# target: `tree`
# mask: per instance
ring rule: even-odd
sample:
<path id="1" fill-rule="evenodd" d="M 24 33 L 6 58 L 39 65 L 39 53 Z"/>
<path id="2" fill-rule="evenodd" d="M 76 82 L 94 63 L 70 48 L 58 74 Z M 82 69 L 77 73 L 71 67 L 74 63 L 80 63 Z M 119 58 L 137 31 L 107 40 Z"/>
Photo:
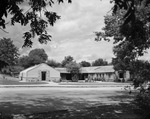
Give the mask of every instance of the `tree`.
<path id="1" fill-rule="evenodd" d="M 18 65 L 23 67 L 26 68 L 30 67 L 31 66 L 29 56 L 23 56 L 19 58 L 18 61 Z"/>
<path id="2" fill-rule="evenodd" d="M 60 67 L 62 65 L 60 63 L 55 61 L 56 60 L 48 60 L 47 63 L 49 66 L 54 67 Z"/>
<path id="3" fill-rule="evenodd" d="M 76 81 L 74 82 L 78 81 L 79 77 L 80 67 L 79 63 L 78 65 L 75 61 L 73 62 L 74 61 L 70 62 L 67 64 L 66 65 L 67 71 L 71 73 L 72 79 L 72 81 Z"/>
<path id="4" fill-rule="evenodd" d="M 104 32 L 96 32 L 97 37 L 98 36 L 95 40 L 98 41 L 102 39 L 110 41 L 109 37 L 113 37 L 115 46 L 114 49 L 114 53 L 116 57 L 115 59 L 114 57 L 114 65 L 116 69 L 116 67 L 124 70 L 130 68 L 128 67 L 129 65 L 127 64 L 132 64 L 138 57 L 143 55 L 145 52 L 150 46 L 150 42 L 149 38 L 150 34 L 150 26 L 148 18 L 150 11 L 150 6 L 145 6 L 146 4 L 150 4 L 143 1 L 145 0 L 140 0 L 142 1 L 141 3 L 137 0 L 136 1 L 136 2 L 130 1 L 130 2 L 135 5 L 133 6 L 130 4 L 126 7 L 130 8 L 133 7 L 134 10 L 134 11 L 125 9 L 122 8 L 124 8 L 124 4 L 123 7 L 120 9 L 119 10 L 117 5 L 116 7 L 115 14 L 107 15 L 105 17 L 105 27 L 103 28 Z M 125 4 L 125 1 L 122 2 Z M 127 4 L 129 2 L 128 0 Z M 132 15 L 131 12 L 131 11 L 132 11 Z"/>
<path id="5" fill-rule="evenodd" d="M 72 56 L 66 56 L 62 62 L 61 64 L 63 68 L 64 66 L 65 68 L 66 64 L 68 64 L 74 60 Z"/>
<path id="6" fill-rule="evenodd" d="M 19 65 L 25 68 L 27 68 L 34 65 L 42 63 L 45 63 L 48 57 L 47 54 L 46 54 L 44 49 L 34 49 L 30 51 L 28 55 L 29 56 L 24 56 L 20 57 L 18 61 Z"/>
<path id="7" fill-rule="evenodd" d="M 1 72 L 8 75 L 14 76 L 18 76 L 19 73 L 23 70 L 24 70 L 24 68 L 20 66 L 16 66 L 18 65 L 14 66 L 7 66 L 3 68 Z"/>
<path id="8" fill-rule="evenodd" d="M 46 43 L 51 40 L 51 35 L 47 33 L 46 28 L 48 28 L 49 24 L 51 26 L 53 26 L 55 22 L 59 19 L 60 19 L 60 15 L 59 17 L 56 12 L 49 11 L 47 8 L 47 6 L 48 6 L 52 7 L 56 2 L 53 1 L 55 0 L 28 0 L 30 1 L 22 0 L 0 0 L 0 29 L 6 32 L 4 29 L 5 29 L 7 24 L 8 24 L 10 21 L 11 25 L 15 25 L 17 23 L 22 24 L 20 25 L 25 26 L 30 25 L 30 30 L 25 32 L 23 37 L 24 39 L 24 45 L 22 46 L 32 46 L 32 41 L 31 39 L 35 37 L 35 35 L 39 36 L 38 39 L 40 43 Z M 24 3 L 28 4 L 29 8 L 25 11 L 23 8 L 23 3 Z M 57 0 L 57 1 L 59 4 L 64 2 L 64 0 Z M 7 17 L 11 20 L 8 22 L 6 22 Z M 71 0 L 68 0 L 68 3 L 71 3 Z"/>
<path id="9" fill-rule="evenodd" d="M 12 65 L 16 64 L 19 54 L 18 53 L 18 48 L 14 45 L 12 40 L 9 38 L 4 38 L 0 39 L 0 60 L 10 65 Z"/>
<path id="10" fill-rule="evenodd" d="M 136 52 L 139 56 L 143 55 L 146 49 L 149 48 L 150 44 L 149 35 L 150 37 L 150 26 L 149 22 L 150 12 L 150 5 L 146 6 L 147 3 L 144 2 L 146 0 L 141 0 L 142 2 L 139 2 L 140 0 L 136 0 L 136 1 L 137 2 L 133 3 L 134 0 L 130 1 L 131 0 L 127 1 L 127 3 L 130 2 L 135 5 L 134 6 L 134 7 L 131 5 L 132 6 L 134 10 L 133 11 L 130 9 L 130 10 L 124 9 L 124 4 L 122 8 L 123 9 L 116 9 L 118 8 L 116 5 L 115 14 L 105 16 L 105 27 L 103 28 L 104 32 L 96 32 L 96 34 L 97 38 L 94 40 L 98 41 L 104 38 L 104 40 L 111 40 L 107 38 L 110 37 L 114 37 L 114 44 L 120 43 L 118 44 L 120 44 L 123 42 L 127 42 L 131 45 L 130 46 L 128 50 L 131 52 Z M 126 2 L 124 0 L 123 3 L 126 4 Z M 127 7 L 131 8 L 129 7 L 131 6 L 127 6 Z M 132 14 L 131 15 L 131 10 L 132 12 Z M 128 14 L 127 12 L 128 10 Z"/>
<path id="11" fill-rule="evenodd" d="M 108 65 L 108 62 L 100 58 L 92 62 L 92 66 L 103 66 Z"/>
<path id="12" fill-rule="evenodd" d="M 83 62 L 80 62 L 81 67 L 90 67 L 92 65 L 90 63 L 86 61 L 81 61 Z"/>

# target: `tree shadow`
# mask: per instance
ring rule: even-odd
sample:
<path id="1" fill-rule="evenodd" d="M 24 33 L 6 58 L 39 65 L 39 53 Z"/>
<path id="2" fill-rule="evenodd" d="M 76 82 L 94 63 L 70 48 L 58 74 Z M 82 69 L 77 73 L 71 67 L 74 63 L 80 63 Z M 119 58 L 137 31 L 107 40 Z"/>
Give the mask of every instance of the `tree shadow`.
<path id="1" fill-rule="evenodd" d="M 112 100 L 120 103 L 106 104 L 96 104 L 93 106 L 84 100 L 78 101 L 74 101 L 71 99 L 65 99 L 65 103 L 64 100 L 64 99 L 57 98 L 53 99 L 45 98 L 40 100 L 36 100 L 37 105 L 19 105 L 18 103 L 18 105 L 11 103 L 2 103 L 0 109 L 0 119 L 14 119 L 14 116 L 18 116 L 18 118 L 23 119 L 100 119 L 106 118 L 119 119 L 126 118 L 135 119 L 139 119 L 141 118 L 140 115 L 135 114 L 135 109 L 133 103 L 132 105 L 132 100 L 135 95 L 134 93 L 132 94 L 130 94 L 127 92 L 118 91 L 116 96 L 110 96 L 106 97 Z M 48 105 L 48 102 L 50 102 L 54 105 L 51 105 L 51 109 Z M 15 114 L 12 116 L 11 114 L 9 115 L 8 113 L 10 113 Z M 72 108 L 72 107 L 76 107 L 77 108 Z M 32 101 L 35 102 L 35 100 Z M 40 105 L 37 104 L 42 104 Z M 7 114 L 6 113 L 7 112 L 8 112 Z"/>

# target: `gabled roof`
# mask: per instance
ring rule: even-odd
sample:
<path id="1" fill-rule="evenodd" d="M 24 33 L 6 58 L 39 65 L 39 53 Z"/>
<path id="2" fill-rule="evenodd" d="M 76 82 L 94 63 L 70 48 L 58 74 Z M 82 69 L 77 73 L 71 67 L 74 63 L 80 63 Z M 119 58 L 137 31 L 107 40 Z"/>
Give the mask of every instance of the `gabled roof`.
<path id="1" fill-rule="evenodd" d="M 25 73 L 33 69 L 38 67 L 39 66 L 45 64 L 43 65 L 48 65 L 44 63 L 42 63 L 37 65 L 36 65 L 28 68 L 20 72 L 21 73 Z"/>
<path id="2" fill-rule="evenodd" d="M 30 67 L 20 72 L 21 73 L 23 73 L 28 72 L 28 71 L 33 69 L 37 67 L 39 65 L 35 65 L 35 66 Z"/>
<path id="3" fill-rule="evenodd" d="M 84 67 L 80 68 L 80 73 L 109 73 L 113 72 L 111 73 L 115 72 L 115 71 L 112 65 L 108 65 L 110 66 L 98 66 L 88 67 Z M 61 73 L 69 73 L 66 68 L 56 68 L 56 70 L 57 70 Z"/>

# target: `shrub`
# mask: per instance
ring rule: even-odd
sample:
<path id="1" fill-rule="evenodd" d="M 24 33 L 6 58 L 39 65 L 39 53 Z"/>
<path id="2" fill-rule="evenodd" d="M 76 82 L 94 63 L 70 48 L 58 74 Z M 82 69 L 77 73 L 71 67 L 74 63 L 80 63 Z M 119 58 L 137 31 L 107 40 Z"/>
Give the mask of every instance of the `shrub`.
<path id="1" fill-rule="evenodd" d="M 74 82 L 78 82 L 79 78 L 77 74 L 76 74 L 72 76 L 72 81 Z"/>
<path id="2" fill-rule="evenodd" d="M 140 92 L 138 93 L 134 100 L 134 103 L 137 109 L 139 110 L 138 113 L 140 113 L 144 119 L 149 119 L 150 115 L 150 89 L 147 89 L 141 88 Z"/>

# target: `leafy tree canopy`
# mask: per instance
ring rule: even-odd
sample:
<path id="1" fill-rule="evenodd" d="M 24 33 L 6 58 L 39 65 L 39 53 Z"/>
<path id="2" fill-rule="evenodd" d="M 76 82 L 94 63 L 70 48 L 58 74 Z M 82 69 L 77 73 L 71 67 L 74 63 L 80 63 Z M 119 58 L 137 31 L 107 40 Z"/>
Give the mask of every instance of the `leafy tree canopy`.
<path id="1" fill-rule="evenodd" d="M 31 66 L 29 57 L 27 56 L 23 56 L 19 58 L 18 61 L 18 65 L 23 67 L 26 68 L 30 67 Z"/>
<path id="2" fill-rule="evenodd" d="M 108 37 L 114 37 L 114 41 L 115 45 L 117 43 L 120 45 L 124 45 L 124 41 L 128 43 L 128 47 L 130 52 L 136 52 L 139 56 L 143 55 L 143 54 L 148 47 L 149 49 L 150 43 L 149 37 L 150 33 L 150 23 L 149 25 L 150 19 L 150 5 L 149 7 L 150 2 L 149 2 L 146 0 L 126 0 L 128 1 L 122 0 L 118 0 L 118 2 L 114 0 L 115 2 L 115 4 L 112 15 L 106 15 L 105 18 L 105 27 L 103 28 L 104 32 L 96 32 L 96 34 L 97 38 L 94 40 L 98 41 L 104 38 L 104 40 L 109 40 Z M 117 8 L 121 7 L 120 8 L 120 9 Z"/>
<path id="3" fill-rule="evenodd" d="M 62 64 L 54 60 L 48 60 L 47 63 L 49 66 L 54 67 L 60 67 L 61 65 Z"/>
<path id="4" fill-rule="evenodd" d="M 72 56 L 66 56 L 62 62 L 62 64 L 61 62 L 63 68 L 64 66 L 65 68 L 66 64 L 68 64 L 74 60 Z"/>
<path id="5" fill-rule="evenodd" d="M 46 61 L 48 57 L 44 50 L 45 49 L 35 49 L 30 51 L 28 56 L 24 56 L 20 57 L 18 62 L 20 66 L 21 66 L 25 68 L 27 68 L 34 65 L 46 62 Z"/>
<path id="6" fill-rule="evenodd" d="M 0 60 L 5 62 L 10 65 L 12 65 L 16 64 L 19 54 L 18 53 L 18 48 L 14 45 L 12 40 L 9 38 L 3 38 L 1 39 L 0 40 Z"/>
<path id="7" fill-rule="evenodd" d="M 85 61 L 81 61 L 80 63 L 81 67 L 90 67 L 91 65 L 89 62 Z"/>
<path id="8" fill-rule="evenodd" d="M 74 61 L 75 62 L 71 61 L 73 62 L 68 62 L 70 63 L 66 64 L 67 71 L 71 73 L 72 74 L 78 74 L 79 73 L 80 65 Z"/>
<path id="9" fill-rule="evenodd" d="M 6 20 L 9 14 L 11 25 L 15 25 L 17 23 L 21 24 L 22 26 L 26 26 L 29 24 L 31 29 L 30 30 L 25 32 L 23 36 L 24 40 L 24 45 L 22 46 L 32 46 L 32 41 L 31 39 L 35 37 L 35 35 L 39 36 L 38 39 L 40 43 L 46 43 L 51 40 L 51 35 L 47 33 L 46 29 L 49 25 L 52 26 L 53 26 L 56 21 L 56 20 L 60 19 L 60 16 L 55 12 L 50 11 L 46 8 L 48 7 L 52 7 L 53 5 L 53 4 L 57 3 L 59 4 L 64 2 L 64 0 L 55 0 L 57 1 L 51 0 L 12 0 L 0 0 L 0 29 L 4 31 L 4 28 L 5 30 L 7 24 Z M 22 4 L 25 3 L 29 6 L 29 9 L 25 11 L 22 7 Z M 71 4 L 71 0 L 67 0 L 69 4 L 70 2 Z M 44 15 L 43 17 L 41 16 Z"/>
<path id="10" fill-rule="evenodd" d="M 100 58 L 92 62 L 92 66 L 103 66 L 108 65 L 108 62 Z"/>

